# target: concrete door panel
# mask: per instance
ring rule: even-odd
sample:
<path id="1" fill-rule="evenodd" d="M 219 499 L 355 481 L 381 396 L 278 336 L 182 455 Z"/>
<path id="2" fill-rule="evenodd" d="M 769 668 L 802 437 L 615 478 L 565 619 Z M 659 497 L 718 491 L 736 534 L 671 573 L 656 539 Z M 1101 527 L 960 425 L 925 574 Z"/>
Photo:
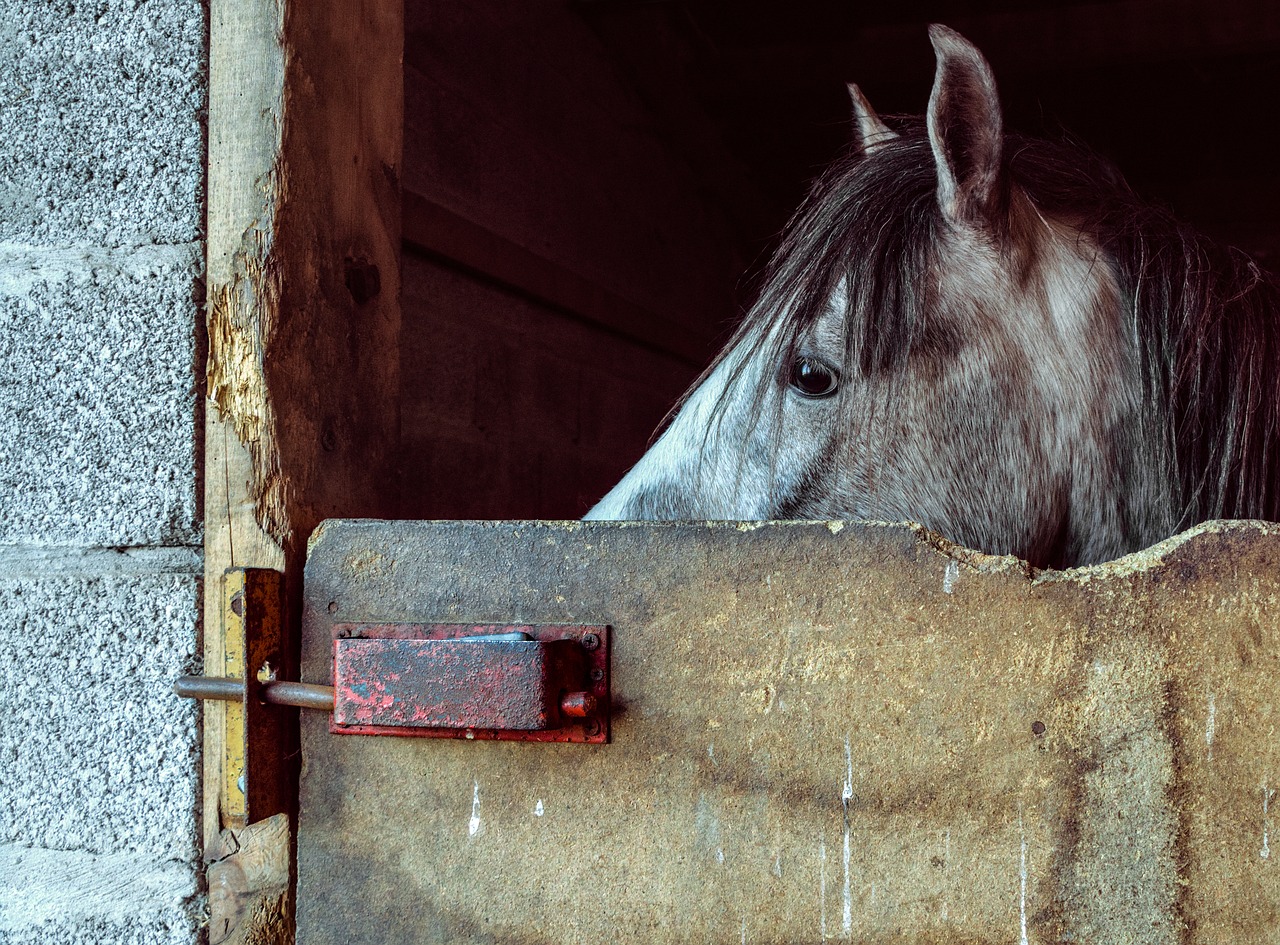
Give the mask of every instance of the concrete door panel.
<path id="1" fill-rule="evenodd" d="M 1280 777 L 1277 597 L 1280 528 L 1252 523 L 1214 523 L 1114 564 L 1064 573 L 1031 573 L 1020 561 L 976 555 L 909 527 L 826 524 L 709 525 L 661 524 L 327 522 L 313 538 L 307 564 L 303 679 L 327 681 L 333 622 L 603 623 L 613 626 L 613 743 L 605 746 L 332 736 L 322 715 L 304 714 L 299 866 L 299 942 L 983 942 L 1260 942 L 1280 938 L 1272 804 Z"/>

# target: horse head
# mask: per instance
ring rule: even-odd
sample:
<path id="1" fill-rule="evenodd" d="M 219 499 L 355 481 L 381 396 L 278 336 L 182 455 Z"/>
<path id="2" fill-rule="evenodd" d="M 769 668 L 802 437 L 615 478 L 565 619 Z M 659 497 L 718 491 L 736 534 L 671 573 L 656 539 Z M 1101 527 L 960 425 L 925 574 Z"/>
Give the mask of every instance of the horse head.
<path id="1" fill-rule="evenodd" d="M 936 71 L 925 118 L 883 122 L 856 86 L 851 86 L 853 140 L 848 152 L 823 174 L 786 228 L 757 301 L 728 345 L 680 402 L 661 435 L 627 476 L 589 512 L 587 519 L 860 519 L 920 522 L 952 540 L 993 553 L 1015 554 L 1038 565 L 1064 566 L 1112 558 L 1168 534 L 1180 520 L 1176 462 L 1164 418 L 1169 404 L 1150 377 L 1162 371 L 1144 347 L 1142 318 L 1133 311 L 1143 277 L 1125 269 L 1100 224 L 1128 189 L 1111 169 L 1062 147 L 1006 135 L 993 72 L 979 50 L 953 30 L 932 26 Z"/>

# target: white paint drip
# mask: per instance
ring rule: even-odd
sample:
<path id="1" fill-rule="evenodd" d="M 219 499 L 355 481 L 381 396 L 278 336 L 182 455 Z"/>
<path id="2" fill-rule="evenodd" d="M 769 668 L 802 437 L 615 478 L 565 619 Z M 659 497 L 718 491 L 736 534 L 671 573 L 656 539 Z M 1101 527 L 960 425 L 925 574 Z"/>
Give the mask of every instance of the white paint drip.
<path id="1" fill-rule="evenodd" d="M 707 755 L 712 764 L 718 766 L 718 763 L 714 754 L 714 741 L 712 741 L 707 748 Z"/>
<path id="2" fill-rule="evenodd" d="M 947 562 L 944 572 L 943 581 L 943 591 L 947 594 L 951 594 L 955 583 L 958 579 L 959 575 L 958 563 L 953 559 Z"/>
<path id="3" fill-rule="evenodd" d="M 827 858 L 824 832 L 820 839 L 819 857 L 820 879 L 819 899 L 820 903 L 820 928 L 821 940 L 825 942 L 827 938 L 826 921 L 826 898 L 825 894 L 826 882 L 826 862 Z"/>
<path id="4" fill-rule="evenodd" d="M 741 945 L 746 945 L 747 941 L 747 921 L 745 915 L 741 919 L 741 938 L 740 936 Z"/>
<path id="5" fill-rule="evenodd" d="M 1269 845 L 1269 796 L 1275 792 L 1270 791 L 1265 780 L 1262 787 L 1263 815 L 1263 820 L 1262 843 L 1259 854 L 1262 859 L 1269 859 L 1270 854 Z"/>
<path id="6" fill-rule="evenodd" d="M 480 797 L 478 779 L 474 783 L 472 810 L 469 822 L 468 833 L 470 837 L 474 837 L 479 830 L 481 824 L 480 815 Z"/>
<path id="7" fill-rule="evenodd" d="M 695 809 L 695 820 L 694 829 L 702 847 L 709 851 L 714 849 L 717 862 L 724 863 L 724 855 L 720 827 L 717 815 L 710 801 L 704 793 L 700 792 Z"/>
<path id="8" fill-rule="evenodd" d="M 543 817 L 545 812 L 543 801 L 542 799 L 538 799 L 534 809 L 534 813 L 536 817 Z"/>
<path id="9" fill-rule="evenodd" d="M 1207 718 L 1205 736 L 1208 759 L 1212 762 L 1213 754 L 1213 744 L 1215 732 L 1216 712 L 1216 703 L 1215 694 L 1210 693 L 1208 697 Z"/>
<path id="10" fill-rule="evenodd" d="M 1027 855 L 1028 847 L 1021 815 L 1020 816 L 1021 848 L 1020 867 L 1020 945 L 1028 945 L 1027 908 L 1026 904 L 1028 871 L 1027 864 Z"/>
<path id="11" fill-rule="evenodd" d="M 780 854 L 776 854 L 772 871 L 774 876 L 778 878 L 782 878 L 782 870 L 780 858 Z"/>
<path id="12" fill-rule="evenodd" d="M 853 797 L 851 748 L 849 738 L 846 736 L 845 747 L 847 772 L 842 791 L 843 825 L 843 899 L 842 930 L 847 937 L 852 934 L 852 897 L 850 873 L 851 851 L 851 829 L 849 815 L 849 803 Z"/>

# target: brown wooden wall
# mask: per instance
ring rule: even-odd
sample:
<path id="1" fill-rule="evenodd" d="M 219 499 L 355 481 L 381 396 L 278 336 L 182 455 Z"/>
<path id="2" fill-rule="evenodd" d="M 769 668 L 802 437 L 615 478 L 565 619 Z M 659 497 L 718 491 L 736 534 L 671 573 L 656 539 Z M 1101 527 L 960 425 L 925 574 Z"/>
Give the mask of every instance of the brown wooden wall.
<path id="1" fill-rule="evenodd" d="M 1275 159 L 1280 126 L 1271 89 L 1280 73 L 1280 7 L 1265 0 L 1068 0 L 1022 4 L 1001 0 L 915 0 L 891 4 L 824 0 L 604 2 L 593 0 L 410 0 L 406 6 L 404 198 L 405 277 L 401 383 L 401 509 L 411 517 L 578 517 L 640 455 L 655 424 L 708 358 L 748 295 L 743 273 L 756 269 L 809 182 L 848 140 L 846 80 L 858 81 L 882 113 L 920 113 L 935 70 L 927 23 L 946 22 L 976 41 L 994 66 L 1010 130 L 1054 136 L 1066 130 L 1114 161 L 1140 193 L 1274 268 L 1280 258 L 1280 182 Z"/>
<path id="2" fill-rule="evenodd" d="M 509 288 L 410 250 L 404 255 L 404 313 L 401 362 L 402 408 L 403 518 L 578 518 L 642 452 L 648 437 L 697 369 L 689 363 L 556 309 Z"/>
<path id="3" fill-rule="evenodd" d="M 664 141 L 643 101 L 630 91 L 597 38 L 566 2 L 482 4 L 412 0 L 406 7 L 405 92 L 405 239 L 401 375 L 401 513 L 407 517 L 453 518 L 579 517 L 639 457 L 656 425 L 714 350 L 713 340 L 733 322 L 735 286 L 745 265 L 735 231 L 680 156 Z"/>

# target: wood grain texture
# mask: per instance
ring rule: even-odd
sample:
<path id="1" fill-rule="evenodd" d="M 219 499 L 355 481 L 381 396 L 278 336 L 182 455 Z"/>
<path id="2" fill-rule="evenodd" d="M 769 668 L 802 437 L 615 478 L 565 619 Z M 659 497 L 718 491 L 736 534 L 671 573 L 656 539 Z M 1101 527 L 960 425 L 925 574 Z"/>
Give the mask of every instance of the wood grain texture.
<path id="1" fill-rule="evenodd" d="M 712 354 L 711 329 L 665 318 L 593 282 L 426 197 L 406 191 L 403 204 L 403 237 L 406 243 L 451 262 L 579 318 L 586 319 L 657 350 L 673 354 L 696 368 Z"/>
<path id="2" fill-rule="evenodd" d="M 263 451 L 262 440 L 271 423 L 261 371 L 264 316 L 271 318 L 271 302 L 255 289 L 251 276 L 263 274 L 263 258 L 273 235 L 275 191 L 267 186 L 280 155 L 284 52 L 279 40 L 281 10 L 273 0 L 215 0 L 210 7 L 210 77 L 207 251 L 209 364 L 205 438 L 205 506 L 204 657 L 206 675 L 224 675 L 226 657 L 222 632 L 222 574 L 233 565 L 284 568 L 282 545 L 261 526 L 257 513 L 258 477 L 254 453 Z M 204 705 L 203 837 L 208 847 L 221 831 L 219 800 L 225 742 L 225 706 L 218 702 Z"/>
<path id="3" fill-rule="evenodd" d="M 210 912 L 209 945 L 282 945 L 293 941 L 289 891 L 291 854 L 290 820 L 286 815 L 277 815 L 237 830 L 223 830 L 208 851 L 207 858 L 211 861 L 207 871 Z"/>
<path id="4" fill-rule="evenodd" d="M 205 504 L 205 673 L 222 675 L 227 653 L 221 633 L 222 574 L 230 566 L 284 570 L 288 616 L 278 671 L 286 678 L 295 670 L 296 626 L 305 540 L 318 521 L 334 514 L 375 515 L 390 509 L 394 491 L 386 488 L 398 446 L 398 378 L 402 4 L 388 0 L 298 3 L 293 0 L 215 0 L 211 5 L 208 212 L 208 339 Z M 212 849 L 224 824 L 218 801 L 226 722 L 218 704 L 207 704 L 205 715 L 203 836 Z M 273 940 L 290 935 L 288 901 L 262 918 L 268 925 L 247 940 Z M 294 794 L 292 765 L 276 770 L 284 794 Z"/>

